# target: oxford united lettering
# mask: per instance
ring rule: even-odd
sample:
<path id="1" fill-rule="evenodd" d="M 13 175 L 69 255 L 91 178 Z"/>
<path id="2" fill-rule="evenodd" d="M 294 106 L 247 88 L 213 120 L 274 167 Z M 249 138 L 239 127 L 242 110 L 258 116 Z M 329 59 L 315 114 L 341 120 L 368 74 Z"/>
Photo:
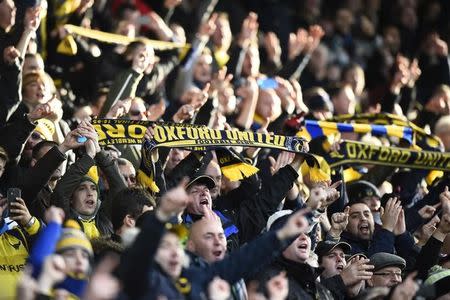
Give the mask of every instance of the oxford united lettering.
<path id="1" fill-rule="evenodd" d="M 394 147 L 383 147 L 351 141 L 344 141 L 341 145 L 338 153 L 331 153 L 330 166 L 335 167 L 345 164 L 349 164 L 364 163 L 391 166 L 424 169 L 434 169 L 446 171 L 450 171 L 450 153 L 446 153 L 429 151 L 417 151 Z"/>
<path id="2" fill-rule="evenodd" d="M 222 130 L 212 129 L 207 127 L 187 124 L 159 124 L 154 128 L 155 133 L 154 138 L 155 146 L 159 147 L 163 146 L 170 147 L 188 147 L 211 146 L 229 146 L 236 145 L 260 147 L 269 147 L 285 149 L 286 140 L 285 136 L 249 132 L 234 130 Z M 98 119 L 93 121 L 94 126 L 99 136 L 99 141 L 100 145 L 116 144 L 140 144 L 144 136 L 146 129 L 152 122 L 135 121 L 127 120 L 114 120 Z M 296 151 L 296 149 L 286 149 L 289 151 Z"/>

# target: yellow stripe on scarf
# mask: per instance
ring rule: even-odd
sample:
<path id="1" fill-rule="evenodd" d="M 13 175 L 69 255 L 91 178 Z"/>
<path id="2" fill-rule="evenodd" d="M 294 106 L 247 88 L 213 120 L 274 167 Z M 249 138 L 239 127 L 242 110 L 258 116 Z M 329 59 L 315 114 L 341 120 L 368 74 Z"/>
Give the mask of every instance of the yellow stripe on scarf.
<path id="1" fill-rule="evenodd" d="M 191 46 L 188 44 L 152 40 L 145 38 L 132 38 L 122 35 L 90 29 L 85 28 L 69 24 L 65 24 L 64 29 L 71 35 L 77 35 L 102 42 L 123 45 L 127 45 L 132 42 L 137 41 L 141 41 L 151 46 L 155 49 L 160 50 L 165 50 L 177 48 L 187 48 Z M 61 43 L 67 44 L 68 42 L 65 38 L 58 46 L 58 50 L 64 51 L 65 49 L 67 53 L 68 48 L 61 45 Z M 75 52 L 71 51 L 72 55 L 76 55 L 76 50 L 72 47 Z M 60 52 L 64 54 L 66 53 Z"/>

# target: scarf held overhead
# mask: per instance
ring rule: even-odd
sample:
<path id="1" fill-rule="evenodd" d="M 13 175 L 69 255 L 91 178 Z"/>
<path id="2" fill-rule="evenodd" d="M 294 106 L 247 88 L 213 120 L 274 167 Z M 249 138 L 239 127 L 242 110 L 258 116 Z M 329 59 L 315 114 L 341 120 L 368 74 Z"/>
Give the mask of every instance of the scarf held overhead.
<path id="1" fill-rule="evenodd" d="M 430 134 L 423 129 L 412 122 L 403 117 L 397 115 L 386 113 L 381 113 L 373 114 L 365 113 L 367 114 L 345 115 L 336 116 L 329 120 L 333 122 L 354 122 L 367 124 L 388 125 L 394 125 L 408 127 L 412 129 L 413 133 L 413 145 L 416 145 L 422 148 L 431 149 L 440 149 L 441 145 L 441 140 L 437 136 Z"/>
<path id="2" fill-rule="evenodd" d="M 161 147 L 178 148 L 185 148 L 196 151 L 212 150 L 232 146 L 236 146 L 279 149 L 279 150 L 300 153 L 305 157 L 305 162 L 309 167 L 309 174 L 312 181 L 321 181 L 329 179 L 329 175 L 320 170 L 320 165 L 316 157 L 308 153 L 308 144 L 303 138 L 292 136 L 287 136 L 257 133 L 234 130 L 218 130 L 199 125 L 185 124 L 166 124 L 147 121 L 96 119 L 91 122 L 99 135 L 99 145 L 122 144 L 142 144 L 146 128 L 155 123 L 153 140 L 145 140 L 143 147 L 143 158 L 141 162 L 141 169 L 138 175 L 154 191 L 159 191 L 154 183 L 155 174 L 150 152 L 155 148 Z M 225 176 L 231 180 L 238 180 L 254 174 L 258 169 L 228 155 L 229 151 L 218 151 L 217 153 L 219 161 L 224 160 L 221 164 L 221 169 Z M 223 152 L 227 155 L 219 155 Z"/>
<path id="3" fill-rule="evenodd" d="M 342 141 L 339 151 L 332 151 L 327 159 L 332 168 L 347 164 L 370 164 L 409 168 L 414 169 L 424 169 L 433 170 L 450 171 L 450 153 L 446 153 L 430 151 L 419 151 L 402 148 L 394 147 L 377 146 L 360 142 L 348 141 Z"/>
<path id="4" fill-rule="evenodd" d="M 349 132 L 359 133 L 363 134 L 370 133 L 377 136 L 386 135 L 403 139 L 409 142 L 409 144 L 413 144 L 413 132 L 412 128 L 403 126 L 393 125 L 364 124 L 356 123 L 340 123 L 325 121 L 305 120 L 305 123 L 300 131 L 296 135 L 304 138 L 309 141 L 320 136 L 327 136 L 333 134 Z"/>
<path id="5" fill-rule="evenodd" d="M 153 139 L 150 142 L 152 147 L 191 148 L 194 150 L 209 150 L 217 147 L 230 146 L 240 146 L 277 149 L 290 152 L 303 153 L 310 157 L 314 156 L 306 154 L 308 147 L 306 141 L 300 137 L 276 135 L 234 130 L 221 130 L 213 129 L 203 126 L 188 124 L 169 124 L 155 123 Z M 149 121 L 117 120 L 103 119 L 95 119 L 92 123 L 98 134 L 99 138 L 99 144 L 103 146 L 113 144 L 141 144 L 147 127 L 154 123 Z"/>

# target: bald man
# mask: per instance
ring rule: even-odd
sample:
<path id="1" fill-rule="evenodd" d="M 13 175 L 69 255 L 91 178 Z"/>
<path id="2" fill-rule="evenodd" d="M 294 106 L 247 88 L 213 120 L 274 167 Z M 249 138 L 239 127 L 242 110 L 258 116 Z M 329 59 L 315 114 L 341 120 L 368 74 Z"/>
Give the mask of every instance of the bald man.
<path id="1" fill-rule="evenodd" d="M 203 218 L 192 224 L 186 249 L 196 255 L 202 258 L 208 263 L 212 263 L 223 259 L 225 255 L 227 247 L 227 242 L 220 218 L 214 213 L 210 211 L 210 215 L 215 217 Z"/>
<path id="2" fill-rule="evenodd" d="M 205 213 L 203 218 L 193 223 L 190 229 L 190 232 L 186 247 L 187 253 L 191 258 L 191 266 L 204 267 L 215 262 L 223 260 L 226 254 L 227 248 L 227 242 L 220 218 L 210 209 L 205 209 Z M 244 281 L 240 280 L 232 286 L 232 299 L 246 299 L 246 289 Z"/>

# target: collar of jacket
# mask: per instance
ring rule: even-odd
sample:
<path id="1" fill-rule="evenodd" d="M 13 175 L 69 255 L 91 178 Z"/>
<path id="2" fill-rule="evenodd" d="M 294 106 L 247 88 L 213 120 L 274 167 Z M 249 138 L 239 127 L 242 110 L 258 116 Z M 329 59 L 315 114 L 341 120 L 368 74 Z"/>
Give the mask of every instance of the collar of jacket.
<path id="1" fill-rule="evenodd" d="M 360 245 L 360 247 L 367 250 L 369 246 L 370 242 L 370 240 L 365 240 L 358 238 L 346 231 L 343 231 L 341 235 L 341 241 L 342 239 L 344 240 L 350 244 L 356 244 Z"/>
<path id="2" fill-rule="evenodd" d="M 204 216 L 202 215 L 200 215 L 187 213 L 183 215 L 182 220 L 183 218 L 183 223 L 187 224 L 191 224 L 199 220 Z"/>
<path id="3" fill-rule="evenodd" d="M 309 285 L 315 282 L 322 272 L 324 268 L 315 268 L 306 263 L 301 263 L 297 262 L 281 257 L 275 262 L 279 267 L 287 271 L 287 276 L 293 278 L 303 286 Z"/>
<path id="4" fill-rule="evenodd" d="M 206 267 L 209 265 L 204 259 L 197 255 L 187 250 L 185 250 L 186 255 L 189 257 L 189 266 L 194 266 L 204 268 L 202 267 Z"/>
<path id="5" fill-rule="evenodd" d="M 94 220 L 100 208 L 101 204 L 101 200 L 99 199 L 97 199 L 97 205 L 95 210 L 93 214 L 89 215 L 84 215 L 77 212 L 71 208 L 72 213 L 79 219 L 85 221 L 90 221 Z"/>

